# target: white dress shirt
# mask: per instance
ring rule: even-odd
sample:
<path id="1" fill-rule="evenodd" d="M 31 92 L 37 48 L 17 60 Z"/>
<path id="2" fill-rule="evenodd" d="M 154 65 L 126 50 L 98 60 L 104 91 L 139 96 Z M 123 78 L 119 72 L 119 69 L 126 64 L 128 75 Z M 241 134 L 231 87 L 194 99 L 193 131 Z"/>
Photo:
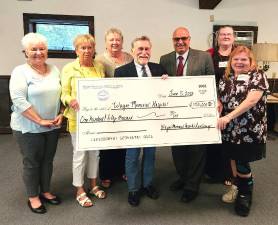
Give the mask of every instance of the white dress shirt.
<path id="1" fill-rule="evenodd" d="M 183 72 L 183 76 L 186 76 L 186 72 L 188 63 L 188 56 L 189 50 L 187 51 L 182 55 L 178 55 L 180 54 L 176 53 L 176 68 L 178 68 L 179 61 L 178 57 L 181 56 L 183 57 L 183 66 L 184 64 Z"/>
<path id="2" fill-rule="evenodd" d="M 138 77 L 143 77 L 143 72 L 142 67 L 143 65 L 138 64 L 138 63 L 134 61 Z M 148 64 L 146 64 L 145 66 L 144 64 L 146 71 L 146 72 L 148 76 L 149 77 L 153 76 L 151 74 L 150 67 L 149 69 Z"/>

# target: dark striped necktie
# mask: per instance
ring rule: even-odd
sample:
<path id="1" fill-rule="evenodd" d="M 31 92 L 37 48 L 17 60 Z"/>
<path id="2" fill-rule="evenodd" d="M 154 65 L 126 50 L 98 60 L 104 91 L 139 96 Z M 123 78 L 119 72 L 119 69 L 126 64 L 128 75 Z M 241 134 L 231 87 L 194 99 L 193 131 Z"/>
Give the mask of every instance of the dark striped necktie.
<path id="1" fill-rule="evenodd" d="M 148 74 L 147 74 L 145 65 L 143 65 L 142 68 L 142 77 L 148 77 Z"/>

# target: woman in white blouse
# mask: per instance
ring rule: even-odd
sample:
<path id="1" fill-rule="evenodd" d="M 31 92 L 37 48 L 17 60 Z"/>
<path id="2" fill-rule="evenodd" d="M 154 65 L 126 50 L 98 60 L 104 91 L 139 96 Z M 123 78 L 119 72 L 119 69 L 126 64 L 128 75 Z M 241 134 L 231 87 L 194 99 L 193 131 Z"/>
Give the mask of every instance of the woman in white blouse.
<path id="1" fill-rule="evenodd" d="M 63 117 L 62 113 L 63 109 L 60 104 L 60 96 L 61 92 L 60 79 L 60 73 L 56 66 L 50 65 L 46 63 L 48 50 L 46 37 L 37 33 L 29 33 L 23 37 L 22 42 L 26 59 L 26 63 L 15 67 L 11 75 L 10 84 L 10 92 L 12 103 L 11 126 L 14 135 L 19 145 L 23 160 L 23 180 L 26 188 L 28 199 L 28 205 L 32 212 L 41 214 L 46 213 L 46 209 L 43 203 L 48 203 L 53 205 L 57 205 L 61 203 L 60 198 L 50 192 L 50 184 L 53 167 L 53 161 L 56 150 L 59 130 Z"/>

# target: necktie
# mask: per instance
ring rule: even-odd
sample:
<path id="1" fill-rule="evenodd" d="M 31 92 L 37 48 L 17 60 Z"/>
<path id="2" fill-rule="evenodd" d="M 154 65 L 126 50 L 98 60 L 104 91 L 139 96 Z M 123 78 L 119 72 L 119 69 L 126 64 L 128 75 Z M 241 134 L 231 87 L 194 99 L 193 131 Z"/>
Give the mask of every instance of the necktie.
<path id="1" fill-rule="evenodd" d="M 148 77 L 148 75 L 146 71 L 146 68 L 143 64 L 142 69 L 142 76 L 144 77 Z"/>
<path id="2" fill-rule="evenodd" d="M 177 76 L 183 76 L 183 71 L 184 67 L 183 62 L 183 56 L 179 56 L 178 59 L 179 60 L 177 70 Z"/>

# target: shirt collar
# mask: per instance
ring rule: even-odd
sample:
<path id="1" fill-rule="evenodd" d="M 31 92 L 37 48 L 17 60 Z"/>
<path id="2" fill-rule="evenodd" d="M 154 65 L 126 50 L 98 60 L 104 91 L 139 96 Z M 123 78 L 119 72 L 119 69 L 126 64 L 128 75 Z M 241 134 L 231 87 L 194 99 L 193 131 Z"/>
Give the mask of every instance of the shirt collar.
<path id="1" fill-rule="evenodd" d="M 142 75 L 142 67 L 143 65 L 141 65 L 135 61 L 134 62 L 138 76 L 141 77 Z M 147 74 L 148 74 L 149 77 L 151 73 L 149 68 L 147 63 L 146 65 L 145 63 L 144 67 L 145 66 Z"/>
<path id="2" fill-rule="evenodd" d="M 135 66 L 141 69 L 143 65 L 141 65 L 135 61 L 134 62 Z M 147 65 L 146 63 L 145 67 L 149 66 Z"/>
<path id="3" fill-rule="evenodd" d="M 189 48 L 185 53 L 181 55 L 176 52 L 176 58 L 177 60 L 179 56 L 183 56 L 184 61 L 188 56 L 189 50 Z"/>

